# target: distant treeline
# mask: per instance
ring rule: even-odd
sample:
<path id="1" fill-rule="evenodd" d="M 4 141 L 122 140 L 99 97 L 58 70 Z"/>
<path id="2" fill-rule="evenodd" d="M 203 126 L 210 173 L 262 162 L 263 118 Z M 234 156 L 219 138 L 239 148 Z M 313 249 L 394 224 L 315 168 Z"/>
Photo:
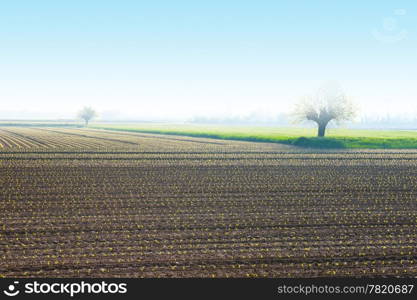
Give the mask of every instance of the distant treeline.
<path id="1" fill-rule="evenodd" d="M 79 124 L 69 123 L 47 123 L 23 122 L 17 123 L 19 122 L 14 123 L 12 122 L 10 123 L 0 122 L 0 127 L 75 127 L 73 128 L 83 127 Z"/>
<path id="2" fill-rule="evenodd" d="M 283 114 L 278 114 L 274 116 L 269 116 L 261 115 L 255 113 L 244 116 L 217 117 L 196 116 L 188 121 L 189 123 L 202 124 L 208 124 L 231 125 L 265 125 L 288 126 L 291 122 L 291 121 L 287 114 L 281 113 Z"/>
<path id="3" fill-rule="evenodd" d="M 273 117 L 269 116 L 270 117 L 261 116 L 254 114 L 244 116 L 222 117 L 195 117 L 189 120 L 188 123 L 199 124 L 235 125 L 258 125 L 279 126 L 283 126 L 285 127 L 294 125 L 289 115 L 285 114 L 279 114 Z M 417 117 L 405 115 L 404 116 L 396 115 L 388 115 L 380 117 L 370 116 L 364 116 L 352 122 L 348 122 L 349 127 L 361 129 L 369 128 L 376 129 L 417 129 Z M 303 125 L 308 125 L 307 123 Z"/>

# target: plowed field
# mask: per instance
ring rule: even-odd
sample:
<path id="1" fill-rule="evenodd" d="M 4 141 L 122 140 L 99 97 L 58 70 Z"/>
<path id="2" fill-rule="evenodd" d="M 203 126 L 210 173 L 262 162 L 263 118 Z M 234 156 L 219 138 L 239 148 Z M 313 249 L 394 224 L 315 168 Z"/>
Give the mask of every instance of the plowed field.
<path id="1" fill-rule="evenodd" d="M 7 277 L 277 277 L 384 276 L 417 277 L 417 150 L 314 151 L 275 144 L 243 142 L 174 136 L 115 132 L 87 129 L 25 128 L 0 128 L 0 276 Z"/>

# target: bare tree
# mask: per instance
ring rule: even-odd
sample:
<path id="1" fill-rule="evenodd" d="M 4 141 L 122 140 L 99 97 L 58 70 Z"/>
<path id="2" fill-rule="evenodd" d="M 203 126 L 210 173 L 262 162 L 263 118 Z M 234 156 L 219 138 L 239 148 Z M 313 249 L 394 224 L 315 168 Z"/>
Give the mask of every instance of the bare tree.
<path id="1" fill-rule="evenodd" d="M 84 107 L 83 109 L 79 111 L 78 116 L 79 118 L 84 120 L 85 122 L 85 126 L 88 126 L 89 121 L 94 118 L 97 114 L 95 110 L 90 107 Z"/>
<path id="2" fill-rule="evenodd" d="M 352 119 L 356 116 L 356 111 L 353 104 L 340 87 L 334 83 L 327 83 L 320 88 L 315 95 L 304 96 L 296 106 L 294 113 L 295 121 L 299 122 L 306 121 L 312 121 L 318 124 L 318 137 L 324 137 L 325 135 L 326 129 L 329 122 L 334 121 L 338 123 Z"/>

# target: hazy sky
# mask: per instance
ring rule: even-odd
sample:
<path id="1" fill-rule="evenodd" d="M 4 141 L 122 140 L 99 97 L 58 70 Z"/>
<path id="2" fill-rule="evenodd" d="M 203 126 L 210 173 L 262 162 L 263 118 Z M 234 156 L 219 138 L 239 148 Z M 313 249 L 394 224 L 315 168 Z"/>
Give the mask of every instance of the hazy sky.
<path id="1" fill-rule="evenodd" d="M 91 105 L 104 115 L 146 118 L 186 118 L 193 115 L 222 116 L 245 114 L 253 111 L 268 114 L 288 111 L 297 98 L 316 89 L 324 81 L 337 80 L 356 101 L 364 113 L 386 113 L 417 112 L 417 1 L 266 1 L 180 1 L 105 1 L 71 1 L 19 0 L 0 2 L 0 118 L 72 117 L 82 105 Z"/>

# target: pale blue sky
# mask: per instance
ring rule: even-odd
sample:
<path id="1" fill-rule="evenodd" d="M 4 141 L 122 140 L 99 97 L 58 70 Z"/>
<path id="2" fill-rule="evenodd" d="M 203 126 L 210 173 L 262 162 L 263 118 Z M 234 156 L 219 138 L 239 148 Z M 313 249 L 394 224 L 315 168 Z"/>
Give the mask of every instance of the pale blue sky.
<path id="1" fill-rule="evenodd" d="M 100 111 L 119 111 L 120 115 L 154 118 L 186 118 L 193 115 L 219 115 L 244 114 L 253 111 L 273 112 L 288 111 L 298 97 L 313 90 L 324 81 L 337 79 L 354 98 L 366 113 L 402 112 L 402 105 L 407 105 L 406 112 L 417 111 L 417 58 L 417 3 L 413 1 L 260 1 L 93 1 L 29 1 L 17 0 L 0 2 L 0 117 L 25 110 L 27 115 L 69 117 L 85 104 L 92 105 Z"/>

